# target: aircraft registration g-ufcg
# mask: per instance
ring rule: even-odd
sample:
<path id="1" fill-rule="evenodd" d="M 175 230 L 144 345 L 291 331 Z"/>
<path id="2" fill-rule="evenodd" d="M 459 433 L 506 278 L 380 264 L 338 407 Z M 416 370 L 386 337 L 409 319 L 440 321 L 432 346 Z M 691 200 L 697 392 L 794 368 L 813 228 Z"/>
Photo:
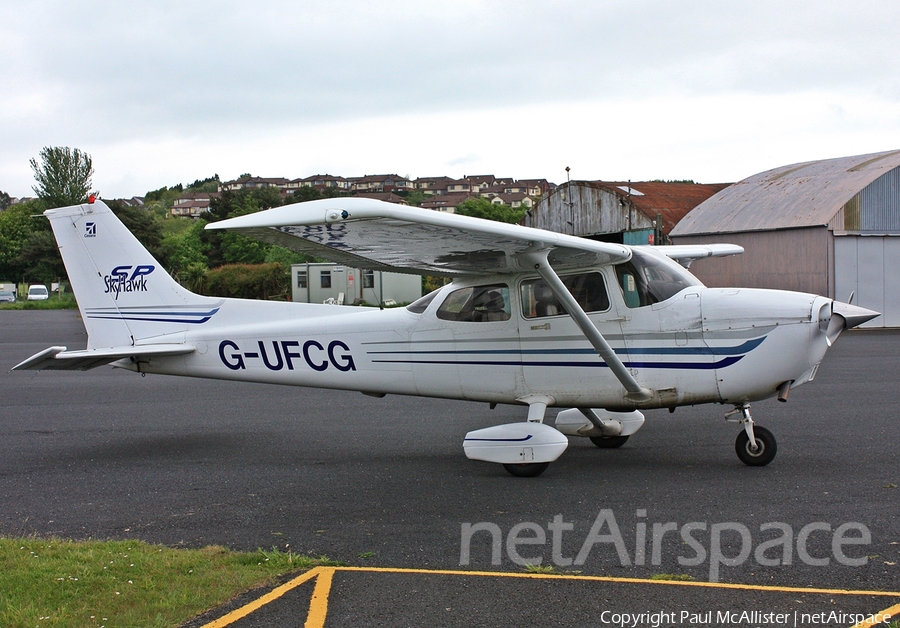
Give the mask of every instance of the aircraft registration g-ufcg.
<path id="1" fill-rule="evenodd" d="M 786 291 L 704 287 L 686 268 L 702 257 L 739 254 L 743 248 L 727 244 L 696 246 L 630 246 L 595 241 L 542 230 L 362 199 L 338 198 L 284 206 L 207 225 L 206 229 L 225 229 L 353 267 L 447 277 L 453 281 L 404 308 L 387 309 L 208 297 L 192 293 L 176 282 L 101 201 L 47 211 L 88 335 L 86 350 L 52 346 L 13 368 L 84 370 L 107 364 L 140 372 L 360 391 L 368 395 L 401 394 L 523 406 L 523 421 L 468 432 L 462 445 L 468 458 L 502 464 L 514 476 L 538 476 L 567 449 L 568 436 L 588 437 L 600 448 L 619 447 L 645 423 L 641 410 L 710 403 L 734 405 L 727 416 L 742 424 L 734 447 L 740 460 L 753 467 L 769 464 L 777 453 L 773 433 L 753 423 L 749 403 L 775 396 L 785 401 L 791 388 L 812 381 L 826 352 L 843 330 L 863 323 L 879 313 L 820 296 Z M 548 407 L 562 407 L 553 427 L 542 422 Z"/>

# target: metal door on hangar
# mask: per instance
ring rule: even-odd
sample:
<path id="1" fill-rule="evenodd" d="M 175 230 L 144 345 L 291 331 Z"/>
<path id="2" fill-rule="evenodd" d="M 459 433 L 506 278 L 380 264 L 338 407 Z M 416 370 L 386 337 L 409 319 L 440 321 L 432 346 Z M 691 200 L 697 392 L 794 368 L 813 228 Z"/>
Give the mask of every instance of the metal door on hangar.
<path id="1" fill-rule="evenodd" d="M 853 304 L 882 312 L 882 316 L 865 323 L 862 327 L 900 327 L 900 237 L 847 235 L 834 237 L 835 260 L 835 299 L 841 301 L 846 301 L 851 293 L 855 293 Z"/>

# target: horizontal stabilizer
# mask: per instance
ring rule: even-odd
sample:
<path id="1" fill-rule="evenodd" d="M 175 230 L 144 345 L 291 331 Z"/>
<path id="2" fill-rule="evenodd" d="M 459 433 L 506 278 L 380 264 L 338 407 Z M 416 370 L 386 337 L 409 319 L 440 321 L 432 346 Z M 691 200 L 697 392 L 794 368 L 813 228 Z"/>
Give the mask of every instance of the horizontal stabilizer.
<path id="1" fill-rule="evenodd" d="M 67 351 L 65 346 L 57 346 L 51 347 L 37 354 L 15 366 L 12 370 L 87 370 L 126 358 L 132 358 L 137 359 L 164 356 L 173 356 L 191 353 L 196 349 L 193 345 L 179 344 L 158 344 L 156 345 L 120 347 Z"/>

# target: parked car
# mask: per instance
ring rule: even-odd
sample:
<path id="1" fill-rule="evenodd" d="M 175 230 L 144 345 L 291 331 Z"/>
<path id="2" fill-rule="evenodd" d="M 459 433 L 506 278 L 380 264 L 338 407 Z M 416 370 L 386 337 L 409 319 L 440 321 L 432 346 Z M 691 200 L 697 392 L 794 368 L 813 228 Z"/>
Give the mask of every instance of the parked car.
<path id="1" fill-rule="evenodd" d="M 46 286 L 41 284 L 35 284 L 29 286 L 26 300 L 31 301 L 45 300 L 49 299 L 49 292 Z"/>
<path id="2" fill-rule="evenodd" d="M 12 303 L 16 301 L 16 298 L 14 293 L 10 291 L 5 291 L 0 291 L 0 303 L 9 302 L 7 303 Z"/>

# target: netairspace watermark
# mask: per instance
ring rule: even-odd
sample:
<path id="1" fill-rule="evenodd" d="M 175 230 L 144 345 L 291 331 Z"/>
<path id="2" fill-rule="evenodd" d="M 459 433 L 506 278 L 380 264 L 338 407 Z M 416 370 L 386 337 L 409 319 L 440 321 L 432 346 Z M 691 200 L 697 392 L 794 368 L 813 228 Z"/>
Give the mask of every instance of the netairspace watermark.
<path id="1" fill-rule="evenodd" d="M 870 545 L 873 538 L 867 526 L 857 522 L 846 522 L 835 527 L 824 521 L 808 523 L 795 532 L 792 526 L 783 522 L 769 522 L 760 524 L 756 540 L 748 525 L 736 522 L 711 523 L 696 521 L 680 525 L 676 522 L 647 522 L 647 509 L 637 509 L 634 537 L 625 540 L 612 509 L 601 509 L 575 555 L 563 556 L 564 535 L 571 547 L 575 525 L 560 514 L 544 525 L 532 522 L 521 522 L 512 526 L 505 535 L 499 525 L 491 522 L 461 523 L 460 567 L 472 564 L 472 540 L 482 544 L 490 538 L 490 565 L 501 566 L 504 548 L 509 560 L 522 567 L 551 564 L 558 567 L 583 566 L 597 547 L 598 553 L 614 551 L 621 566 L 662 565 L 664 547 L 675 548 L 678 566 L 697 567 L 708 563 L 708 580 L 718 583 L 721 568 L 740 566 L 751 560 L 764 567 L 792 565 L 796 559 L 808 566 L 827 566 L 833 562 L 845 566 L 858 567 L 868 564 L 866 552 L 851 547 Z M 488 557 L 480 553 L 475 562 L 482 562 Z M 830 542 L 830 553 L 821 549 Z M 817 551 L 815 556 L 810 548 L 811 541 Z"/>
<path id="2" fill-rule="evenodd" d="M 782 612 L 717 610 L 700 612 L 682 611 L 659 611 L 635 613 L 627 613 L 604 611 L 599 616 L 600 625 L 621 628 L 660 628 L 664 626 L 681 625 L 696 627 L 701 626 L 720 626 L 735 625 L 803 627 L 814 626 L 854 626 L 865 622 L 872 627 L 891 622 L 892 616 L 886 613 L 865 614 L 836 611 L 810 612 Z"/>

